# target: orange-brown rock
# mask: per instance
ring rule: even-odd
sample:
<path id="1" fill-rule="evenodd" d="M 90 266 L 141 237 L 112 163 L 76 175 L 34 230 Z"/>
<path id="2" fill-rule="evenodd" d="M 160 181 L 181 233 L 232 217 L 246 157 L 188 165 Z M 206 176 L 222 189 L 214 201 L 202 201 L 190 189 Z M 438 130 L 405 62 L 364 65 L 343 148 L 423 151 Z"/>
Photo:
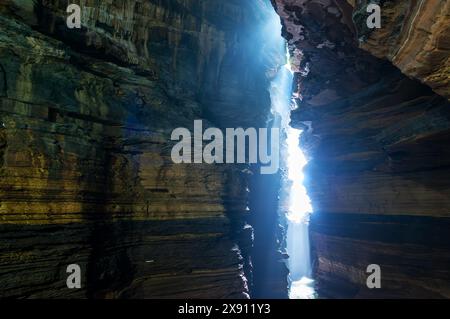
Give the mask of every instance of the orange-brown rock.
<path id="1" fill-rule="evenodd" d="M 360 38 L 360 47 L 377 57 L 388 59 L 404 73 L 410 77 L 418 79 L 429 86 L 437 93 L 450 99 L 450 0 L 417 0 L 415 1 L 385 1 L 382 6 L 381 28 L 368 31 L 362 23 L 356 23 Z M 360 1 L 358 5 L 354 5 L 355 9 L 355 16 L 362 15 L 367 1 Z"/>

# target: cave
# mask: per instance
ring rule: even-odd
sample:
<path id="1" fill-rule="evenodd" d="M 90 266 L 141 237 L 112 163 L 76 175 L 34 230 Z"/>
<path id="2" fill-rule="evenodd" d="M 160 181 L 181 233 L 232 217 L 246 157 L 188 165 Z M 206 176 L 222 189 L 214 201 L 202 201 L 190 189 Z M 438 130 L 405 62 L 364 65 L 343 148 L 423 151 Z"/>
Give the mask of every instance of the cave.
<path id="1" fill-rule="evenodd" d="M 1 0 L 0 13 L 0 298 L 24 299 L 391 299 L 450 299 L 450 1 L 430 0 L 396 1 L 339 0 L 70 0 L 79 13 L 62 0 Z M 375 13 L 380 15 L 377 23 L 368 23 Z M 196 308 L 183 303 L 185 313 Z M 198 305 L 205 312 L 211 308 Z"/>

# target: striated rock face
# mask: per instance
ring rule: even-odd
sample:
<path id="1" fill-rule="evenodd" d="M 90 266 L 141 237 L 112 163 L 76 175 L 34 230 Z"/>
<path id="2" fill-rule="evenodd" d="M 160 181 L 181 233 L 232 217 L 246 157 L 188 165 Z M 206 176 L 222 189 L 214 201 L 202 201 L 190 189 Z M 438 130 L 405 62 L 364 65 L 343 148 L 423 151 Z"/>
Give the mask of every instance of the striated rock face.
<path id="1" fill-rule="evenodd" d="M 248 199 L 248 179 L 245 167 L 206 164 L 174 165 L 170 158 L 170 133 L 177 127 L 192 128 L 194 119 L 204 119 L 205 125 L 218 127 L 265 126 L 270 106 L 267 71 L 274 66 L 268 48 L 255 32 L 264 21 L 265 7 L 258 1 L 143 0 L 99 1 L 81 1 L 83 29 L 68 30 L 65 24 L 66 1 L 37 1 L 35 6 L 26 1 L 7 0 L 0 3 L 0 191 L 0 297 L 30 297 L 158 298 L 171 297 L 245 298 L 249 295 L 252 239 L 252 229 L 246 222 Z M 66 286 L 66 266 L 73 263 L 80 264 L 82 271 L 82 289 L 69 290 Z M 264 234 L 270 243 L 274 241 L 274 234 Z"/>
<path id="2" fill-rule="evenodd" d="M 294 88 L 299 107 L 292 115 L 292 125 L 304 129 L 301 144 L 310 159 L 306 172 L 308 190 L 315 210 L 310 226 L 315 278 L 319 295 L 323 297 L 417 297 L 450 298 L 450 173 L 449 169 L 450 117 L 448 74 L 449 48 L 448 43 L 449 1 L 379 1 L 382 9 L 382 29 L 370 31 L 364 29 L 362 15 L 365 11 L 366 1 L 294 0 L 273 0 L 273 5 L 281 17 L 296 73 Z M 369 264 L 380 264 L 382 273 L 382 289 L 368 289 L 366 285 L 366 269 Z M 387 61 L 377 58 L 388 58 L 398 69 Z"/>

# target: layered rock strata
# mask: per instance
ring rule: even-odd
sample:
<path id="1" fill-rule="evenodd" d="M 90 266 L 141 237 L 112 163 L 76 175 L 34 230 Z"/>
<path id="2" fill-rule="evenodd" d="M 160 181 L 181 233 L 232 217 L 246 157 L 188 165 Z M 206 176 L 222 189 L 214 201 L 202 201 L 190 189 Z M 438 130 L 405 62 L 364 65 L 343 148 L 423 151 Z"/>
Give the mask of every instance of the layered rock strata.
<path id="1" fill-rule="evenodd" d="M 203 119 L 205 126 L 228 127 L 266 126 L 270 107 L 268 70 L 274 67 L 268 48 L 255 32 L 264 21 L 265 8 L 257 1 L 142 0 L 74 1 L 82 7 L 82 28 L 69 30 L 65 23 L 67 1 L 8 1 L 0 3 L 0 173 L 0 267 L 1 297 L 54 298 L 73 297 L 108 298 L 247 298 L 249 294 L 253 230 L 246 222 L 248 211 L 248 169 L 244 166 L 196 164 L 175 165 L 170 158 L 172 130 L 178 127 L 192 128 L 194 119 Z M 82 272 L 82 289 L 66 288 L 66 266 L 73 263 L 80 264 Z"/>
<path id="2" fill-rule="evenodd" d="M 284 35 L 288 41 L 296 77 L 294 87 L 298 108 L 292 115 L 292 125 L 305 130 L 300 143 L 310 159 L 306 172 L 308 191 L 315 210 L 311 220 L 310 233 L 314 263 L 314 275 L 320 297 L 412 298 L 417 297 L 450 298 L 450 173 L 449 168 L 450 118 L 448 74 L 449 48 L 448 43 L 449 1 L 378 1 L 382 14 L 382 29 L 367 30 L 365 23 L 367 1 L 274 0 L 273 4 L 282 20 Z M 382 289 L 368 289 L 366 268 L 371 264 L 381 265 Z"/>

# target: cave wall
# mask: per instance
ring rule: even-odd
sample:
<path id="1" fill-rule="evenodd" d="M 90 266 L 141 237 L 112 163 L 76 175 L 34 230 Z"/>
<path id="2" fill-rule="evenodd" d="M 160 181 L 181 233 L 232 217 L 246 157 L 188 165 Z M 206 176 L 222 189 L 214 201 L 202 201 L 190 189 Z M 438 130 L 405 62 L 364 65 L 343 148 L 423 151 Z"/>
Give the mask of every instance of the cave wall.
<path id="1" fill-rule="evenodd" d="M 450 46 L 450 27 L 448 23 L 450 8 L 450 2 L 437 0 L 418 0 L 416 1 L 384 1 L 382 12 L 382 28 L 376 32 L 371 32 L 364 23 L 364 12 L 366 1 L 360 1 L 355 5 L 353 14 L 356 30 L 360 41 L 360 47 L 377 57 L 387 59 L 400 69 L 406 75 L 417 79 L 424 83 L 440 95 L 450 99 L 450 80 L 448 76 L 450 72 L 450 58 L 448 53 Z"/>
<path id="2" fill-rule="evenodd" d="M 264 11 L 272 8 L 257 1 L 145 0 L 90 0 L 74 1 L 82 6 L 82 29 L 69 30 L 65 24 L 67 1 L 38 1 L 35 6 L 26 1 L 7 0 L 0 3 L 0 265 L 1 297 L 53 298 L 70 297 L 113 298 L 248 298 L 251 274 L 252 227 L 247 224 L 248 206 L 248 169 L 243 166 L 210 165 L 206 164 L 174 165 L 170 158 L 170 133 L 177 127 L 192 128 L 194 119 L 204 119 L 205 126 L 226 127 L 265 127 L 270 107 L 268 71 L 275 67 L 270 49 L 256 32 L 265 21 Z M 82 289 L 66 288 L 66 266 L 73 263 L 80 264 L 82 272 Z"/>
<path id="3" fill-rule="evenodd" d="M 283 34 L 288 41 L 295 75 L 294 94 L 299 108 L 292 113 L 292 125 L 305 130 L 300 142 L 310 161 L 306 169 L 306 184 L 314 209 L 310 224 L 314 277 L 319 296 L 326 298 L 356 297 L 361 298 L 412 298 L 417 297 L 450 298 L 450 154 L 448 148 L 450 141 L 450 106 L 448 101 L 449 23 L 449 1 L 375 1 L 381 5 L 382 29 L 368 30 L 365 24 L 367 1 L 319 0 L 272 0 L 273 4 L 281 18 L 283 25 Z M 378 264 L 381 268 L 381 289 L 368 289 L 366 284 L 368 264 Z"/>

